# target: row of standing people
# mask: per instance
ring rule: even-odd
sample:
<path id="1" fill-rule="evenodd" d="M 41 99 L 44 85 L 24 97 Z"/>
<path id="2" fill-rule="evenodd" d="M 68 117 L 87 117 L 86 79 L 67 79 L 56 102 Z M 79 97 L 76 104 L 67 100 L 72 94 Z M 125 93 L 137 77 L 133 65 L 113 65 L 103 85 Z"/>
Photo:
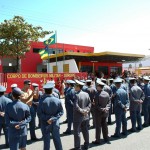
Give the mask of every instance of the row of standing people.
<path id="1" fill-rule="evenodd" d="M 103 129 L 103 135 L 106 142 L 109 142 L 108 134 L 108 130 L 106 121 L 110 111 L 112 98 L 114 99 L 114 103 L 116 120 L 116 129 L 115 133 L 113 137 L 120 137 L 121 121 L 123 124 L 123 133 L 127 135 L 127 127 L 126 116 L 125 116 L 128 105 L 128 94 L 121 85 L 122 80 L 118 78 L 115 81 L 115 87 L 112 91 L 114 90 L 113 95 L 109 93 L 108 86 L 102 82 L 102 80 L 97 79 L 96 84 L 96 89 L 91 86 L 90 83 L 91 81 L 87 82 L 89 88 L 84 86 L 83 82 L 77 81 L 75 82 L 71 80 L 66 82 L 71 88 L 65 89 L 66 101 L 65 99 L 66 105 L 68 123 L 68 127 L 64 134 L 70 134 L 71 129 L 70 127 L 73 121 L 74 129 L 74 145 L 75 149 L 80 149 L 80 126 L 85 138 L 84 148 L 88 150 L 89 140 L 89 135 L 88 131 L 89 125 L 89 114 L 91 109 L 93 120 L 93 124 L 96 128 L 96 139 L 92 144 L 100 144 L 100 136 L 101 126 Z M 48 83 L 44 88 L 46 93 L 42 97 L 40 101 L 40 107 L 36 107 L 39 109 L 39 116 L 42 126 L 41 126 L 44 143 L 44 149 L 49 149 L 49 144 L 50 136 L 44 136 L 45 134 L 49 134 L 49 132 L 53 132 L 54 138 L 53 136 L 54 141 L 60 141 L 55 143 L 56 149 L 62 149 L 62 147 L 59 135 L 59 124 L 58 119 L 63 115 L 63 110 L 60 102 L 58 98 L 59 98 L 58 94 L 52 90 L 47 89 L 53 89 L 55 85 Z M 149 85 L 148 83 L 149 79 L 145 78 L 144 80 L 145 84 L 143 89 L 145 96 L 139 87 L 133 83 L 130 92 L 130 100 L 133 104 L 130 103 L 130 108 L 135 105 L 135 110 L 130 110 L 132 125 L 132 130 L 136 129 L 134 124 L 136 123 L 135 119 L 138 119 L 138 129 L 142 129 L 141 122 L 141 116 L 139 115 L 141 110 L 139 107 L 141 108 L 142 101 L 147 104 L 146 107 L 149 108 Z M 32 82 L 28 80 L 24 82 L 25 87 L 23 88 L 24 93 L 20 95 L 19 99 L 28 105 L 31 110 L 32 104 L 31 96 L 32 98 L 35 94 L 35 92 L 30 92 L 29 88 Z M 149 109 L 145 109 L 144 114 L 144 126 L 149 126 L 149 114 L 147 114 Z M 20 121 L 20 126 L 28 123 L 31 118 L 31 121 L 34 117 L 29 118 L 29 115 L 27 121 L 23 123 L 24 119 Z M 49 99 L 53 99 L 51 105 L 51 109 L 48 108 Z M 0 110 L 1 118 L 5 117 L 4 116 L 4 110 Z M 53 130 L 52 126 L 57 127 L 56 134 Z M 15 112 L 8 111 L 11 115 Z M 8 144 L 7 135 L 6 137 L 6 144 Z M 56 115 L 56 117 L 52 116 L 51 117 L 52 113 Z M 57 100 L 59 107 L 55 104 Z M 30 132 L 30 135 L 33 131 L 35 136 L 35 130 Z M 75 83 L 75 89 L 72 87 Z M 0 92 L 4 93 L 5 92 L 1 90 Z M 30 129 L 33 129 L 31 124 Z M 133 79 L 129 81 L 136 81 Z M 49 116 L 45 116 L 46 113 Z M 16 126 L 18 122 L 15 122 Z M 36 139 L 36 136 L 33 137 Z M 30 109 L 30 113 L 32 112 Z M 50 117 L 51 119 L 47 119 Z M 70 90 L 70 92 L 67 91 Z M 58 112 L 55 111 L 58 110 Z M 98 114 L 98 116 L 95 115 Z"/>
<path id="2" fill-rule="evenodd" d="M 109 124 L 111 124 L 111 119 L 112 109 L 114 113 L 116 120 L 116 127 L 114 135 L 111 136 L 115 138 L 120 138 L 121 134 L 127 136 L 127 122 L 126 113 L 129 108 L 130 112 L 130 115 L 131 119 L 132 127 L 129 132 L 135 132 L 138 130 L 142 130 L 142 128 L 150 125 L 150 116 L 149 118 L 150 110 L 150 99 L 149 101 L 150 93 L 150 89 L 149 80 L 150 80 L 147 76 L 143 78 L 144 85 L 137 85 L 136 80 L 135 78 L 129 78 L 129 80 L 128 84 L 124 84 L 122 78 L 117 78 L 113 83 L 113 79 L 109 79 L 110 85 L 109 87 L 106 83 L 106 79 L 97 79 L 96 84 L 96 86 L 91 84 L 93 82 L 90 80 L 85 81 L 87 85 L 82 87 L 82 91 L 83 91 L 89 94 L 90 99 L 91 103 L 91 107 L 90 111 L 92 115 L 93 121 L 93 127 L 96 129 L 95 134 L 96 140 L 91 143 L 96 144 L 100 144 L 101 142 L 100 134 L 102 129 L 104 140 L 105 142 L 110 143 L 109 140 L 108 134 L 107 119 Z M 75 97 L 75 90 L 73 87 L 75 82 L 71 80 L 67 82 L 67 86 L 65 90 L 65 103 L 67 115 L 67 118 L 68 126 L 64 134 L 71 134 L 71 124 L 73 123 L 74 134 L 76 140 L 74 141 L 75 143 L 74 147 L 77 149 L 80 149 L 80 138 L 79 136 L 80 128 L 76 131 L 76 127 L 74 122 L 74 111 L 76 98 Z M 141 115 L 142 107 L 143 105 L 144 119 L 143 127 L 142 126 L 142 122 Z M 83 136 L 85 140 L 86 141 L 86 135 L 82 129 L 81 127 L 81 131 L 83 131 Z M 87 123 L 86 125 L 87 129 L 89 127 L 89 123 Z M 121 132 L 121 123 L 122 125 L 122 133 Z M 86 144 L 84 148 L 87 147 L 88 144 Z M 136 125 L 136 121 L 137 123 L 137 128 Z"/>
<path id="3" fill-rule="evenodd" d="M 5 95 L 6 88 L 2 86 L 0 86 L 0 136 L 1 134 L 1 129 L 3 129 L 5 136 L 5 143 L 6 147 L 10 147 L 10 149 L 18 149 L 19 147 L 24 150 L 26 146 L 26 145 L 27 132 L 26 127 L 29 122 L 30 137 L 32 141 L 37 141 L 40 139 L 36 137 L 35 128 L 35 117 L 37 113 L 37 109 L 39 104 L 39 100 L 40 98 L 43 94 L 43 92 L 38 90 L 38 84 L 34 83 L 32 84 L 33 88 L 33 90 L 31 90 L 31 81 L 29 80 L 25 80 L 24 82 L 24 86 L 21 91 L 17 88 L 17 84 L 13 84 L 11 85 L 12 91 L 7 95 Z M 58 90 L 54 88 L 53 87 L 53 91 L 56 91 L 52 93 L 55 97 L 60 98 L 60 95 Z M 9 108 L 12 106 L 7 107 L 7 103 L 12 103 L 13 108 Z M 19 137 L 24 137 L 22 140 L 20 144 L 19 143 Z M 26 111 L 26 107 L 27 105 L 29 109 L 29 113 L 27 109 Z M 21 126 L 17 130 L 17 125 Z M 21 95 L 16 96 L 16 93 L 18 93 Z M 39 119 L 39 127 L 41 122 Z M 14 140 L 11 138 L 14 137 Z"/>

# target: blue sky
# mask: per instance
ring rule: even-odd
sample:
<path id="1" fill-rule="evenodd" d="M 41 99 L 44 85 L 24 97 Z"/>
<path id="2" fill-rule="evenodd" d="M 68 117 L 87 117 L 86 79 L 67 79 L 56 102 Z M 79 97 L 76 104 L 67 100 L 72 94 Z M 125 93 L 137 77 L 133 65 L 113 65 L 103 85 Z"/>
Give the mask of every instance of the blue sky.
<path id="1" fill-rule="evenodd" d="M 17 0 L 0 0 L 0 22 L 3 22 L 4 19 L 11 19 L 15 15 L 22 15 L 27 22 L 37 26 L 38 25 L 42 26 L 46 30 L 57 30 L 57 38 L 58 42 L 63 43 L 83 45 L 92 46 L 95 48 L 95 52 L 107 51 L 124 52 L 131 53 L 150 54 L 150 0 L 54 0 L 27 0 L 23 1 Z"/>

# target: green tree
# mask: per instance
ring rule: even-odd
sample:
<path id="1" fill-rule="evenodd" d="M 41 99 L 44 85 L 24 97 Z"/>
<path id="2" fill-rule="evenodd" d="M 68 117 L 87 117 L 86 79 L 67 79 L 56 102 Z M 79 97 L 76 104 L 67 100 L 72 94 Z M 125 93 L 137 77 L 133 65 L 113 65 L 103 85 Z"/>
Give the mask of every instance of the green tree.
<path id="1" fill-rule="evenodd" d="M 48 31 L 44 31 L 42 27 L 38 26 L 33 26 L 33 25 L 26 22 L 23 17 L 19 16 L 14 16 L 14 18 L 10 20 L 4 20 L 4 22 L 0 23 L 0 56 L 2 57 L 6 56 L 10 57 L 15 58 L 17 63 L 16 72 L 20 72 L 19 59 L 25 56 L 23 55 L 30 50 L 30 42 L 33 41 L 38 41 L 39 38 L 44 38 L 44 37 L 53 32 Z"/>

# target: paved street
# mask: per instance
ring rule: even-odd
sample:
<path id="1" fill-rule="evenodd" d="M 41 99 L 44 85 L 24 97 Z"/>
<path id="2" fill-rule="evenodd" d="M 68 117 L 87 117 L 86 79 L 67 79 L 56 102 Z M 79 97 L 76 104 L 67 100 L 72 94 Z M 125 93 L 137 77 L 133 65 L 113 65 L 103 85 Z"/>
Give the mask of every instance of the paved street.
<path id="1" fill-rule="evenodd" d="M 144 128 L 142 131 L 135 133 L 130 134 L 126 137 L 123 137 L 120 139 L 115 140 L 117 139 L 110 138 L 111 144 L 103 144 L 99 146 L 96 146 L 92 144 L 91 143 L 94 139 L 95 141 L 95 131 L 94 129 L 90 129 L 89 131 L 90 135 L 90 148 L 92 150 L 100 150 L 98 149 L 105 150 L 149 150 L 150 148 L 149 144 L 150 136 L 150 127 L 146 127 L 148 128 Z M 68 150 L 72 148 L 73 148 L 74 143 L 73 140 L 73 135 L 68 136 L 64 136 L 63 133 L 66 129 L 66 124 L 61 124 L 60 127 L 60 131 L 63 148 L 64 150 Z M 43 144 L 42 140 L 37 142 L 31 142 L 30 139 L 29 141 L 30 137 L 28 134 L 28 138 L 27 150 L 42 150 L 43 146 Z M 114 132 L 115 128 L 115 124 L 111 125 L 109 125 L 109 135 L 112 135 Z M 4 136 L 2 134 L 2 137 L 0 139 L 0 150 L 3 149 L 4 140 Z M 38 138 L 41 138 L 41 133 L 40 129 L 36 129 L 36 133 Z M 55 150 L 53 143 L 53 141 L 51 141 L 51 150 Z M 129 119 L 128 121 L 128 129 L 132 128 L 131 127 L 131 124 Z M 61 122 L 65 120 L 65 114 L 64 114 L 60 121 Z M 81 137 L 81 145 L 84 142 L 82 136 Z M 63 105 L 64 107 L 64 102 L 62 99 Z M 114 114 L 113 116 L 113 122 L 114 120 Z"/>

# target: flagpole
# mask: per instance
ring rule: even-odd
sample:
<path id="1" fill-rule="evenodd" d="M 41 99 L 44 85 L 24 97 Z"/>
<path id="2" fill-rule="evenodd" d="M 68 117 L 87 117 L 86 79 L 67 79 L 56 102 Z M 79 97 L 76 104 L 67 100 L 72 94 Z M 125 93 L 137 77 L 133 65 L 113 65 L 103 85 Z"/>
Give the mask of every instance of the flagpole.
<path id="1" fill-rule="evenodd" d="M 48 46 L 48 73 L 50 73 L 50 57 L 49 48 L 49 44 Z"/>
<path id="2" fill-rule="evenodd" d="M 63 73 L 64 71 L 64 66 L 65 62 L 64 49 L 64 42 L 63 45 Z"/>
<path id="3" fill-rule="evenodd" d="M 57 62 L 57 31 L 55 31 L 55 41 L 56 47 L 55 51 L 56 59 L 56 67 L 58 73 Z"/>
<path id="4" fill-rule="evenodd" d="M 63 66 L 65 63 L 65 57 L 64 52 L 65 48 L 64 47 L 64 42 L 63 44 Z"/>

